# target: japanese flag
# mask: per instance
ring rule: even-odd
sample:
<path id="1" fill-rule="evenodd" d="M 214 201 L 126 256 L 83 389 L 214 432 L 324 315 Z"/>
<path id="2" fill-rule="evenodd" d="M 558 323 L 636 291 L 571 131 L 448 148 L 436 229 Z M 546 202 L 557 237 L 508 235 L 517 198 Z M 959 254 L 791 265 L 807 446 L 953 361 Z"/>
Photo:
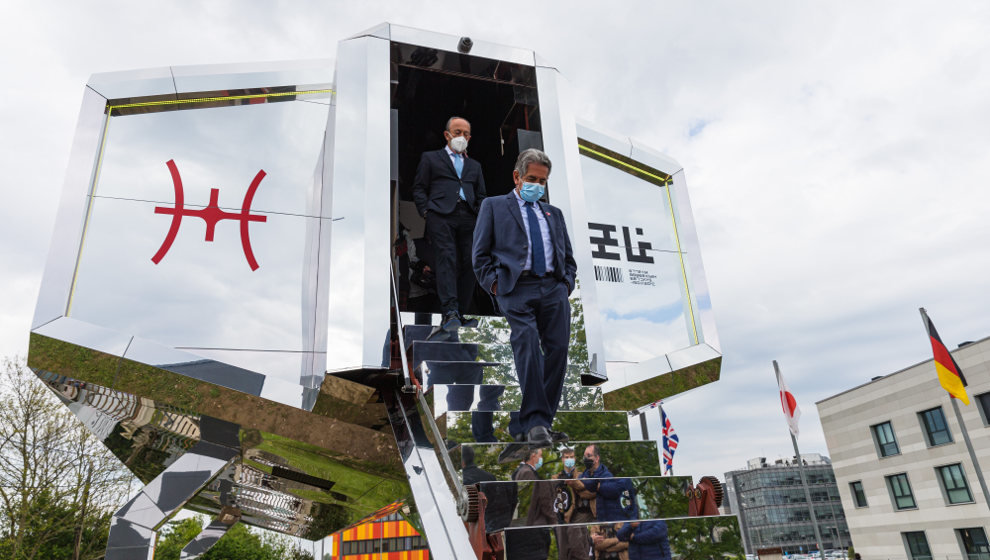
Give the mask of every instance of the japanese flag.
<path id="1" fill-rule="evenodd" d="M 777 377 L 779 388 L 779 394 L 782 407 L 788 426 L 792 434 L 797 438 L 799 434 L 799 427 L 798 423 L 801 413 L 795 398 L 788 388 L 783 376 L 777 371 Z"/>

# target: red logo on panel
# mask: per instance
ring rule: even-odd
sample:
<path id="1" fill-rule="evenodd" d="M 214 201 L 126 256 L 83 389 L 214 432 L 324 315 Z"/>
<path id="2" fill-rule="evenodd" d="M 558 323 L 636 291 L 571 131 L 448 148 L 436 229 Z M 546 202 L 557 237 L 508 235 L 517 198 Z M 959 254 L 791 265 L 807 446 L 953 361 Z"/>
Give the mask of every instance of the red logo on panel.
<path id="1" fill-rule="evenodd" d="M 248 227 L 250 222 L 267 222 L 267 216 L 250 213 L 250 207 L 255 193 L 266 173 L 261 169 L 252 181 L 245 195 L 240 213 L 232 213 L 221 210 L 218 204 L 219 189 L 211 189 L 209 205 L 205 208 L 190 210 L 184 209 L 184 193 L 180 175 L 173 159 L 165 162 L 171 174 L 175 193 L 175 207 L 155 207 L 155 213 L 172 215 L 172 220 L 169 230 L 161 246 L 151 260 L 157 265 L 169 250 L 175 239 L 183 216 L 199 217 L 206 222 L 205 242 L 213 242 L 216 223 L 227 219 L 240 221 L 240 236 L 245 257 L 252 271 L 257 270 L 259 266 L 254 256 L 251 246 Z"/>

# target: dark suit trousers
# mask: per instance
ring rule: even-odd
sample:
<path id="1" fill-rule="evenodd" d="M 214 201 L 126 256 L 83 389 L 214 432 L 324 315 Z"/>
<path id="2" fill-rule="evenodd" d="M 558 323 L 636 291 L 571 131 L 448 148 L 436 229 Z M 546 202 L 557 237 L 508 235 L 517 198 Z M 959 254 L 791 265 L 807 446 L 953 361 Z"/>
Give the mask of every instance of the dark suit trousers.
<path id="1" fill-rule="evenodd" d="M 463 314 L 467 312 L 476 282 L 472 266 L 471 255 L 476 216 L 464 202 L 459 202 L 452 213 L 444 215 L 431 211 L 427 213 L 426 224 L 427 236 L 433 247 L 435 258 L 437 292 L 444 315 L 453 312 Z"/>
<path id="2" fill-rule="evenodd" d="M 522 394 L 522 401 L 517 422 L 512 422 L 510 429 L 521 430 L 511 435 L 525 434 L 534 426 L 544 426 L 549 429 L 559 405 L 567 364 L 567 354 L 570 332 L 570 308 L 566 283 L 549 276 L 541 278 L 521 277 L 511 292 L 504 295 L 497 295 L 498 303 L 511 329 L 510 340 Z"/>

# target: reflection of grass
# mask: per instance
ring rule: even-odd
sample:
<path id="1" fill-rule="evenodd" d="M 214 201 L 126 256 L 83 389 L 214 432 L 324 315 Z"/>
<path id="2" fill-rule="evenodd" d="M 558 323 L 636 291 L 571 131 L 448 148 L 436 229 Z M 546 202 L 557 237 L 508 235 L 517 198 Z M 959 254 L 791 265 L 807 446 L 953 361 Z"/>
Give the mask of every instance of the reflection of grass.
<path id="1" fill-rule="evenodd" d="M 718 380 L 721 362 L 721 356 L 713 359 L 672 372 L 659 375 L 631 385 L 604 394 L 604 401 L 607 409 L 616 410 L 632 410 L 656 401 L 700 386 Z"/>
<path id="2" fill-rule="evenodd" d="M 257 446 L 258 450 L 264 451 L 285 459 L 292 467 L 308 474 L 335 482 L 333 492 L 345 495 L 350 499 L 345 505 L 363 513 L 377 509 L 408 495 L 410 491 L 404 475 L 378 465 L 370 464 L 347 464 L 358 462 L 351 460 L 345 463 L 328 451 L 317 447 L 265 432 L 263 441 Z M 307 498 L 326 503 L 337 503 L 329 494 L 321 491 L 303 491 L 313 493 Z M 246 460 L 252 465 L 261 468 L 256 462 Z M 271 473 L 271 468 L 262 468 L 266 472 Z"/>

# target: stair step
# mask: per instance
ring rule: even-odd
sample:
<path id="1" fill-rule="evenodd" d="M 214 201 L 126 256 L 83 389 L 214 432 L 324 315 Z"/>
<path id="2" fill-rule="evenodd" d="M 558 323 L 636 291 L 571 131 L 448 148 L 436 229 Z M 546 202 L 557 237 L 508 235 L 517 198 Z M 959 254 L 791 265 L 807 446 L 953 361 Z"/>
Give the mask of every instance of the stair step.
<path id="1" fill-rule="evenodd" d="M 587 445 L 594 444 L 600 445 L 599 450 L 601 463 L 609 469 L 614 476 L 637 477 L 659 476 L 663 473 L 656 441 L 575 441 L 559 444 L 543 449 L 544 468 L 550 469 L 549 465 L 553 465 L 552 472 L 556 472 L 562 464 L 560 456 L 563 449 L 574 449 L 579 462 Z M 476 455 L 474 463 L 500 480 L 510 480 L 512 472 L 518 467 L 519 461 L 508 464 L 498 464 L 498 455 L 511 443 L 464 443 L 451 451 L 451 458 L 457 466 L 461 465 L 461 448 L 471 447 Z"/>
<path id="2" fill-rule="evenodd" d="M 720 558 L 742 557 L 744 553 L 741 539 L 721 537 L 712 542 L 710 535 L 737 535 L 741 534 L 737 515 L 719 515 L 702 517 L 674 516 L 666 516 L 638 519 L 639 529 L 644 530 L 643 526 L 649 523 L 663 523 L 666 529 L 671 555 L 667 558 L 691 558 L 698 557 L 698 550 L 703 546 L 709 557 Z M 549 532 L 552 538 L 551 553 L 547 560 L 563 560 L 575 557 L 566 555 L 567 543 L 588 543 L 590 531 L 599 530 L 600 523 L 596 521 L 591 523 L 533 527 L 511 525 L 505 528 L 507 551 L 514 550 L 512 539 L 519 538 L 527 543 L 533 542 L 531 533 L 542 531 Z M 574 549 L 582 551 L 581 557 L 585 558 L 584 546 L 575 544 Z M 556 556 L 552 551 L 559 551 Z"/>
<path id="3" fill-rule="evenodd" d="M 425 360 L 450 361 L 481 361 L 503 363 L 509 363 L 513 361 L 513 355 L 511 345 L 506 343 L 493 343 L 454 341 L 406 340 L 413 363 L 417 365 Z"/>
<path id="4" fill-rule="evenodd" d="M 451 341 L 481 344 L 509 344 L 510 329 L 501 317 L 479 317 L 480 325 L 475 328 L 469 328 L 461 327 L 454 333 Z M 403 325 L 403 337 L 407 346 L 416 341 L 425 341 L 433 329 L 434 325 Z"/>
<path id="5" fill-rule="evenodd" d="M 574 441 L 606 440 L 628 440 L 630 436 L 629 431 L 628 416 L 625 411 L 559 411 L 551 429 L 567 433 Z M 472 430 L 472 421 L 477 431 L 484 433 L 492 432 L 501 442 L 512 442 L 508 429 L 510 414 L 504 410 L 490 413 L 450 412 L 446 414 L 446 433 L 449 441 L 462 442 L 476 442 Z M 487 421 L 486 415 L 491 418 L 492 425 L 490 429 L 482 424 Z"/>
<path id="6" fill-rule="evenodd" d="M 692 477 L 668 477 L 652 476 L 641 477 L 594 479 L 581 479 L 581 483 L 591 481 L 596 485 L 611 484 L 614 491 L 625 493 L 619 499 L 618 508 L 613 501 L 611 507 L 604 515 L 610 520 L 621 521 L 617 517 L 628 516 L 633 519 L 653 519 L 688 516 L 688 499 L 685 493 Z M 550 503 L 559 504 L 566 511 L 570 503 L 556 499 L 559 487 L 564 483 L 560 480 L 547 479 L 537 481 L 499 481 L 482 483 L 480 488 L 489 498 L 494 497 L 497 503 L 507 499 L 506 495 L 515 486 L 518 503 L 518 518 L 511 520 L 508 526 L 504 525 L 508 520 L 506 515 L 496 513 L 500 508 L 498 503 L 485 512 L 496 511 L 495 523 L 501 527 L 517 528 L 531 526 L 545 526 L 545 524 L 527 525 L 527 514 L 532 506 L 534 493 L 549 497 Z M 561 511 L 556 525 L 590 523 L 596 521 L 588 507 L 581 508 L 579 500 L 566 520 Z M 579 496 L 572 492 L 567 499 L 580 500 Z M 551 476 L 545 465 L 540 473 Z M 632 506 L 633 496 L 637 505 Z"/>
<path id="7" fill-rule="evenodd" d="M 417 374 L 426 388 L 435 385 L 469 384 L 478 385 L 509 385 L 518 384 L 518 375 L 511 361 L 502 363 L 478 361 L 441 361 L 427 360 L 418 364 Z M 580 386 L 584 369 L 576 365 L 568 365 L 564 383 L 571 386 Z"/>
<path id="8" fill-rule="evenodd" d="M 522 396 L 518 385 L 439 385 L 434 385 L 430 393 L 435 418 L 447 412 L 452 411 L 478 410 L 483 411 L 518 411 Z M 574 410 L 601 411 L 605 408 L 601 387 L 565 386 L 559 407 L 559 411 Z"/>

